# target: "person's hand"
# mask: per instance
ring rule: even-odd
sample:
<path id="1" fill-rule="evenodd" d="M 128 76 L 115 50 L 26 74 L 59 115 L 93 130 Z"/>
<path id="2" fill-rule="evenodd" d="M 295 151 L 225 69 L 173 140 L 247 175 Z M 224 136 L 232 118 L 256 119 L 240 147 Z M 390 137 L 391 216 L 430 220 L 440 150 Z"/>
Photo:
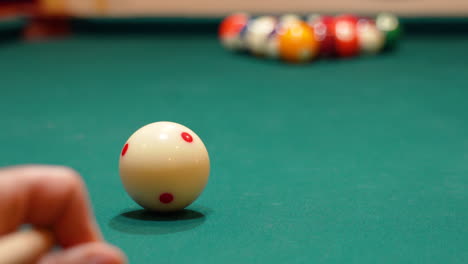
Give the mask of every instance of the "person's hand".
<path id="1" fill-rule="evenodd" d="M 30 224 L 35 227 L 48 229 L 52 232 L 56 243 L 63 249 L 46 253 L 36 263 L 43 264 L 118 264 L 127 263 L 124 254 L 118 249 L 104 242 L 91 211 L 85 186 L 80 176 L 73 170 L 65 167 L 43 166 L 19 166 L 0 169 L 0 237 L 16 231 L 24 224 Z"/>

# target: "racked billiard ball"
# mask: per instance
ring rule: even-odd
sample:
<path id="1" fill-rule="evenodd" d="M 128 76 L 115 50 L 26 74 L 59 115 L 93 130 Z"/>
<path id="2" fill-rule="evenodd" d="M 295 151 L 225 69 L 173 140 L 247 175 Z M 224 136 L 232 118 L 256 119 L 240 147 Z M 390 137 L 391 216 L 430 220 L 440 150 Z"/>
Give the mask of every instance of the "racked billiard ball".
<path id="1" fill-rule="evenodd" d="M 285 27 L 289 25 L 291 23 L 295 23 L 300 22 L 302 21 L 301 16 L 300 16 L 296 14 L 290 13 L 286 13 L 288 14 L 284 14 L 279 17 L 279 22 L 280 26 Z"/>
<path id="2" fill-rule="evenodd" d="M 337 54 L 341 57 L 349 57 L 358 55 L 359 51 L 359 48 L 357 32 L 357 26 L 358 18 L 352 15 L 342 15 L 335 18 L 334 25 L 334 31 L 336 40 L 335 45 Z"/>
<path id="3" fill-rule="evenodd" d="M 273 16 L 261 16 L 251 20 L 248 24 L 243 35 L 245 45 L 249 51 L 253 54 L 258 56 L 262 56 L 266 55 L 267 51 L 267 44 L 268 38 L 276 28 L 277 18 Z"/>
<path id="4" fill-rule="evenodd" d="M 314 33 L 318 42 L 320 47 L 319 50 L 319 55 L 328 57 L 334 55 L 336 50 L 335 45 L 336 39 L 335 41 L 334 24 L 334 18 L 330 16 L 325 16 L 314 14 L 307 17 L 307 23 L 314 29 Z"/>
<path id="5" fill-rule="evenodd" d="M 242 33 L 246 26 L 250 18 L 249 14 L 243 13 L 236 13 L 226 17 L 221 23 L 219 27 L 219 38 L 222 44 L 226 49 L 234 51 L 240 51 L 244 49 L 244 44 L 242 38 Z"/>
<path id="6" fill-rule="evenodd" d="M 265 56 L 270 59 L 277 59 L 279 56 L 278 30 L 277 32 L 278 28 L 277 26 L 274 31 L 271 32 L 268 36 L 266 40 L 265 47 Z"/>
<path id="7" fill-rule="evenodd" d="M 132 134 L 126 142 L 120 155 L 119 166 L 121 180 L 127 192 L 132 199 L 141 206 L 152 211 L 164 212 L 181 210 L 191 204 L 203 191 L 207 183 L 210 170 L 209 156 L 204 144 L 197 134 L 183 125 L 172 122 L 155 122 L 142 127 Z"/>
<path id="8" fill-rule="evenodd" d="M 277 22 L 274 29 L 268 36 L 266 42 L 265 49 L 265 53 L 266 57 L 272 59 L 276 59 L 280 56 L 279 43 L 279 37 L 288 26 L 292 24 L 301 22 L 301 17 L 295 14 L 285 14 L 277 17 Z"/>
<path id="9" fill-rule="evenodd" d="M 385 48 L 387 49 L 394 48 L 396 45 L 401 35 L 401 26 L 399 20 L 396 16 L 389 13 L 381 13 L 377 15 L 376 20 L 376 25 L 379 30 L 384 33 L 385 39 Z"/>
<path id="10" fill-rule="evenodd" d="M 302 63 L 307 62 L 313 59 L 317 56 L 319 48 L 319 44 L 315 37 L 315 35 L 312 28 L 308 26 L 304 21 L 298 21 L 289 23 L 280 29 L 278 33 L 278 40 L 279 54 L 282 59 L 288 62 L 297 63 Z"/>
<path id="11" fill-rule="evenodd" d="M 383 33 L 376 27 L 375 22 L 370 19 L 360 18 L 357 24 L 357 31 L 360 53 L 366 55 L 373 55 L 379 53 L 383 49 L 385 42 L 385 38 Z"/>

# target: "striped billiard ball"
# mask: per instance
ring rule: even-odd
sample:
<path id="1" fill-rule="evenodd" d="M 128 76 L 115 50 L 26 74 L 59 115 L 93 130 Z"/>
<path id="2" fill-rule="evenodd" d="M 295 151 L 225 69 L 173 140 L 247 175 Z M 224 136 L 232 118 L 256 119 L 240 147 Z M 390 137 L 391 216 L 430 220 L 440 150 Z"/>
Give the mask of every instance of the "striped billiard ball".
<path id="1" fill-rule="evenodd" d="M 250 18 L 249 14 L 243 13 L 236 13 L 226 17 L 220 24 L 218 32 L 219 38 L 222 44 L 226 49 L 234 51 L 242 51 L 244 48 L 244 44 L 242 38 L 242 33 L 246 26 Z"/>
<path id="2" fill-rule="evenodd" d="M 397 44 L 402 32 L 401 25 L 399 20 L 395 15 L 388 13 L 381 13 L 377 15 L 376 20 L 376 25 L 379 30 L 384 33 L 385 39 L 385 49 L 389 49 L 394 48 Z"/>
<path id="3" fill-rule="evenodd" d="M 261 16 L 251 20 L 248 24 L 244 33 L 243 37 L 246 48 L 253 54 L 257 56 L 265 56 L 267 53 L 267 44 L 269 36 L 275 31 L 276 26 L 278 22 L 277 18 L 273 16 Z"/>
<path id="4" fill-rule="evenodd" d="M 385 42 L 385 37 L 383 33 L 377 28 L 374 21 L 370 19 L 365 19 L 363 18 L 358 20 L 357 26 L 358 44 L 359 42 L 360 53 L 364 55 L 374 55 L 378 53 L 383 49 Z"/>

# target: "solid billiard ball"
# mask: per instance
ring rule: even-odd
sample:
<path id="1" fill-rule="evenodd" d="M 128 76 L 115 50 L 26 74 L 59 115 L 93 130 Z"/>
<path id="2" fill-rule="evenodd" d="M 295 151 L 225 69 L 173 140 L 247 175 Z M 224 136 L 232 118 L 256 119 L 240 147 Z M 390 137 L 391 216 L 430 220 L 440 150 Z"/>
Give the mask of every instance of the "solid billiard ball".
<path id="1" fill-rule="evenodd" d="M 383 33 L 376 27 L 375 22 L 369 19 L 360 19 L 357 24 L 357 32 L 360 51 L 361 54 L 376 54 L 382 50 L 385 42 L 385 38 Z"/>
<path id="2" fill-rule="evenodd" d="M 142 207 L 149 210 L 163 212 L 180 210 L 188 206 L 201 194 L 207 183 L 210 170 L 209 156 L 204 144 L 197 134 L 185 126 L 172 122 L 155 122 L 142 127 L 132 134 L 124 145 L 120 156 L 119 167 L 121 180 L 125 189 L 131 198 Z"/>
<path id="3" fill-rule="evenodd" d="M 267 51 L 267 44 L 268 38 L 274 31 L 276 27 L 277 22 L 277 18 L 270 16 L 261 16 L 251 20 L 248 24 L 243 36 L 247 49 L 253 54 L 258 56 L 262 56 L 266 55 Z"/>
<path id="4" fill-rule="evenodd" d="M 296 14 L 288 13 L 289 14 L 285 14 L 279 17 L 279 23 L 281 27 L 286 27 L 289 25 L 287 24 L 301 22 L 302 20 L 300 16 Z"/>
<path id="5" fill-rule="evenodd" d="M 334 18 L 330 16 L 324 16 L 313 14 L 307 17 L 307 23 L 314 29 L 314 33 L 316 38 L 319 43 L 319 56 L 333 56 L 336 50 L 335 45 L 336 39 L 335 41 L 334 24 Z"/>
<path id="6" fill-rule="evenodd" d="M 265 54 L 267 58 L 273 59 L 277 59 L 279 56 L 279 37 L 286 28 L 291 24 L 301 22 L 301 17 L 297 15 L 293 14 L 285 14 L 278 17 L 277 22 L 273 31 L 268 35 L 265 46 Z"/>
<path id="7" fill-rule="evenodd" d="M 376 20 L 376 25 L 379 30 L 382 31 L 385 36 L 385 48 L 387 49 L 395 47 L 400 37 L 401 33 L 401 26 L 399 20 L 396 16 L 389 13 L 382 13 L 377 15 Z"/>
<path id="8" fill-rule="evenodd" d="M 235 13 L 225 18 L 220 24 L 218 34 L 221 42 L 224 47 L 229 50 L 236 51 L 240 51 L 244 49 L 244 44 L 242 40 L 242 33 L 246 26 L 250 18 L 248 14 L 244 13 Z"/>
<path id="9" fill-rule="evenodd" d="M 312 28 L 308 26 L 305 22 L 301 21 L 291 22 L 281 28 L 278 33 L 278 44 L 280 57 L 287 62 L 298 63 L 308 62 L 317 56 L 319 47 L 319 44 L 315 37 L 315 35 Z"/>
<path id="10" fill-rule="evenodd" d="M 357 17 L 350 15 L 342 15 L 335 18 L 334 22 L 335 44 L 337 54 L 342 57 L 349 57 L 358 55 L 359 51 L 359 47 L 357 33 L 357 28 L 356 26 L 358 19 Z"/>

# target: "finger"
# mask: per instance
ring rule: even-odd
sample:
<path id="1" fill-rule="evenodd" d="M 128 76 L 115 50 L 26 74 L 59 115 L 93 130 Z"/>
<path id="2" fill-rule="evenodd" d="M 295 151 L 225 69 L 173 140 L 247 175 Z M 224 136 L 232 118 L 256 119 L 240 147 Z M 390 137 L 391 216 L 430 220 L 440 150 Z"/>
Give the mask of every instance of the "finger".
<path id="1" fill-rule="evenodd" d="M 10 263 L 21 264 L 32 263 L 38 260 L 38 258 L 50 250 L 53 245 L 53 238 L 51 233 L 45 230 L 27 230 L 8 234 L 8 235 L 0 237 L 0 263 Z"/>
<path id="2" fill-rule="evenodd" d="M 126 263 L 125 256 L 118 249 L 111 246 L 103 243 L 96 242 L 94 243 L 83 244 L 69 249 L 48 254 L 39 260 L 38 264 L 121 264 Z"/>
<path id="3" fill-rule="evenodd" d="M 0 217 L 0 235 L 14 231 L 25 222 L 36 226 L 48 228 L 52 230 L 58 243 L 65 248 L 82 243 L 100 241 L 101 237 L 90 209 L 87 193 L 84 184 L 78 174 L 69 168 L 54 166 L 20 166 L 0 170 Z"/>

